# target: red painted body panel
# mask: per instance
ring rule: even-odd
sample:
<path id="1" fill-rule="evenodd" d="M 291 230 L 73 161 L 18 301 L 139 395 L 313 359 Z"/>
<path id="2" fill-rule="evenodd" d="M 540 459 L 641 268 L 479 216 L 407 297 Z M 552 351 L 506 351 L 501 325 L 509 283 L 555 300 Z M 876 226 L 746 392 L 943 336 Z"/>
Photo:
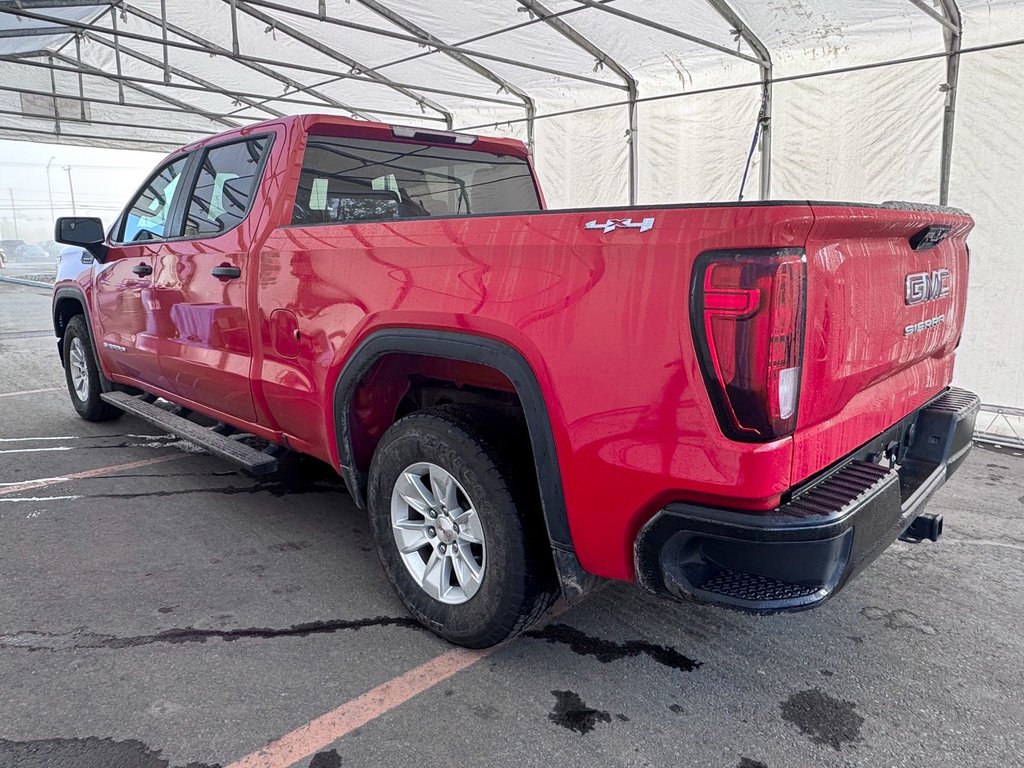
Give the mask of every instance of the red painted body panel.
<path id="1" fill-rule="evenodd" d="M 754 511 L 772 508 L 789 488 L 877 434 L 948 385 L 963 315 L 968 217 L 809 203 L 621 209 L 423 219 L 305 227 L 288 226 L 308 129 L 382 139 L 390 138 L 390 127 L 305 116 L 268 124 L 279 134 L 251 212 L 241 227 L 215 240 L 169 243 L 175 257 L 155 260 L 150 300 L 142 304 L 142 319 L 122 315 L 99 285 L 124 259 L 118 257 L 79 276 L 105 339 L 115 324 L 128 324 L 117 337 L 136 345 L 155 321 L 160 366 L 132 372 L 110 349 L 98 349 L 103 368 L 116 381 L 133 383 L 338 466 L 333 397 L 340 370 L 362 339 L 378 329 L 396 327 L 458 331 L 499 340 L 518 350 L 530 365 L 541 387 L 551 422 L 576 554 L 585 569 L 602 576 L 632 579 L 632 544 L 639 527 L 666 502 L 685 500 Z M 689 307 L 693 264 L 699 254 L 712 249 L 806 247 L 808 266 L 807 326 L 798 427 L 795 435 L 768 443 L 738 443 L 723 436 L 710 402 L 691 339 Z M 904 340 L 901 328 L 933 308 L 903 307 L 903 275 L 942 264 L 953 270 L 955 289 L 937 311 L 949 312 L 945 325 Z M 927 255 L 912 253 L 905 240 L 919 228 L 936 223 L 953 223 L 954 237 Z M 650 231 L 585 229 L 584 223 L 611 217 L 656 218 Z M 222 325 L 191 319 L 189 328 L 227 327 L 227 336 L 182 331 L 182 301 L 192 314 L 227 312 Z M 208 274 L 221 261 L 242 267 L 242 278 L 225 287 Z M 526 155 L 520 143 L 495 140 L 473 148 Z M 61 280 L 77 279 L 68 268 Z"/>

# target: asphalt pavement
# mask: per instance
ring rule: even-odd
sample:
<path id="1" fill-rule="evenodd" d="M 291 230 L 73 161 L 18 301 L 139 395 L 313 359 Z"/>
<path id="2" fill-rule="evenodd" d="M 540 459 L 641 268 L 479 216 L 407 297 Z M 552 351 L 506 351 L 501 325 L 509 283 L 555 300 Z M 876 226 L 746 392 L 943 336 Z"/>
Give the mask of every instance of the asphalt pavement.
<path id="1" fill-rule="evenodd" d="M 384 579 L 365 520 L 330 469 L 310 459 L 289 458 L 280 474 L 258 481 L 127 416 L 101 425 L 83 422 L 71 408 L 50 325 L 49 294 L 42 290 L 0 283 L 0 768 L 148 768 L 402 766 L 719 766 L 729 768 L 817 766 L 1024 766 L 1024 456 L 978 446 L 955 478 L 934 497 L 929 511 L 945 514 L 945 535 L 938 544 L 895 544 L 837 598 L 809 613 L 761 618 L 652 598 L 629 584 L 610 583 L 529 633 L 485 654 L 457 651 L 412 623 Z"/>

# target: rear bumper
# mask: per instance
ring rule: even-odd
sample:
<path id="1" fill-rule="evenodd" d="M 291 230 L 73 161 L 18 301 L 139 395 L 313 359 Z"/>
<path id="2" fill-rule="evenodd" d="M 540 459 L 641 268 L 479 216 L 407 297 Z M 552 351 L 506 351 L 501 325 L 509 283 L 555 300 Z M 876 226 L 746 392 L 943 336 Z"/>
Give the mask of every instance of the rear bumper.
<path id="1" fill-rule="evenodd" d="M 834 594 L 912 525 L 933 493 L 954 473 L 970 451 L 975 419 L 981 403 L 977 395 L 953 387 L 796 492 L 790 501 L 765 514 L 744 513 L 680 503 L 662 509 L 641 529 L 633 548 L 638 582 L 651 592 L 761 613 L 801 610 L 816 606 Z M 878 463 L 879 456 L 896 456 L 898 470 Z"/>

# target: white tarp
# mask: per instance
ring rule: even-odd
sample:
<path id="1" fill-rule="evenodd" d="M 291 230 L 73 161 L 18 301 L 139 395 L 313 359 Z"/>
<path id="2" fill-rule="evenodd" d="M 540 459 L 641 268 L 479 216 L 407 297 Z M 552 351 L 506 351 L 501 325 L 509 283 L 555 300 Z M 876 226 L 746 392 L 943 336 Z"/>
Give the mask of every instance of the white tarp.
<path id="1" fill-rule="evenodd" d="M 320 111 L 405 124 L 424 123 L 529 139 L 526 117 L 532 109 L 535 160 L 551 207 L 627 204 L 630 187 L 629 81 L 636 84 L 635 145 L 637 201 L 642 204 L 736 200 L 762 103 L 757 47 L 722 14 L 730 8 L 770 53 L 776 83 L 773 87 L 771 197 L 879 202 L 893 198 L 938 203 L 947 72 L 944 57 L 806 79 L 785 78 L 946 52 L 941 0 L 605 0 L 536 0 L 142 0 L 89 4 L 72 0 L 0 0 L 0 137 L 163 150 L 210 133 L 280 114 Z M 972 238 L 971 300 L 956 378 L 988 402 L 1024 408 L 1024 265 L 1014 238 L 1024 192 L 1023 46 L 962 54 L 949 202 L 972 212 L 979 224 Z M 962 46 L 969 48 L 1024 38 L 1024 0 L 954 0 L 962 15 Z M 753 152 L 745 199 L 757 199 L 761 155 Z M 552 117 L 545 115 L 610 103 L 617 106 Z"/>

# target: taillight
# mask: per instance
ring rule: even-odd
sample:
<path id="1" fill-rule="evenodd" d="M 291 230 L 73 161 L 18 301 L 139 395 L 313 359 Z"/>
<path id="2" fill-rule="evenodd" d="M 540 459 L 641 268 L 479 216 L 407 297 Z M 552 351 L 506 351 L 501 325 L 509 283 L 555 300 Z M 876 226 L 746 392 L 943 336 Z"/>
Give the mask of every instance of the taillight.
<path id="1" fill-rule="evenodd" d="M 705 382 L 723 432 L 732 439 L 758 442 L 776 439 L 793 433 L 796 422 L 803 348 L 806 263 L 803 251 L 798 249 L 711 252 L 701 256 L 696 264 L 691 298 L 693 335 Z"/>

